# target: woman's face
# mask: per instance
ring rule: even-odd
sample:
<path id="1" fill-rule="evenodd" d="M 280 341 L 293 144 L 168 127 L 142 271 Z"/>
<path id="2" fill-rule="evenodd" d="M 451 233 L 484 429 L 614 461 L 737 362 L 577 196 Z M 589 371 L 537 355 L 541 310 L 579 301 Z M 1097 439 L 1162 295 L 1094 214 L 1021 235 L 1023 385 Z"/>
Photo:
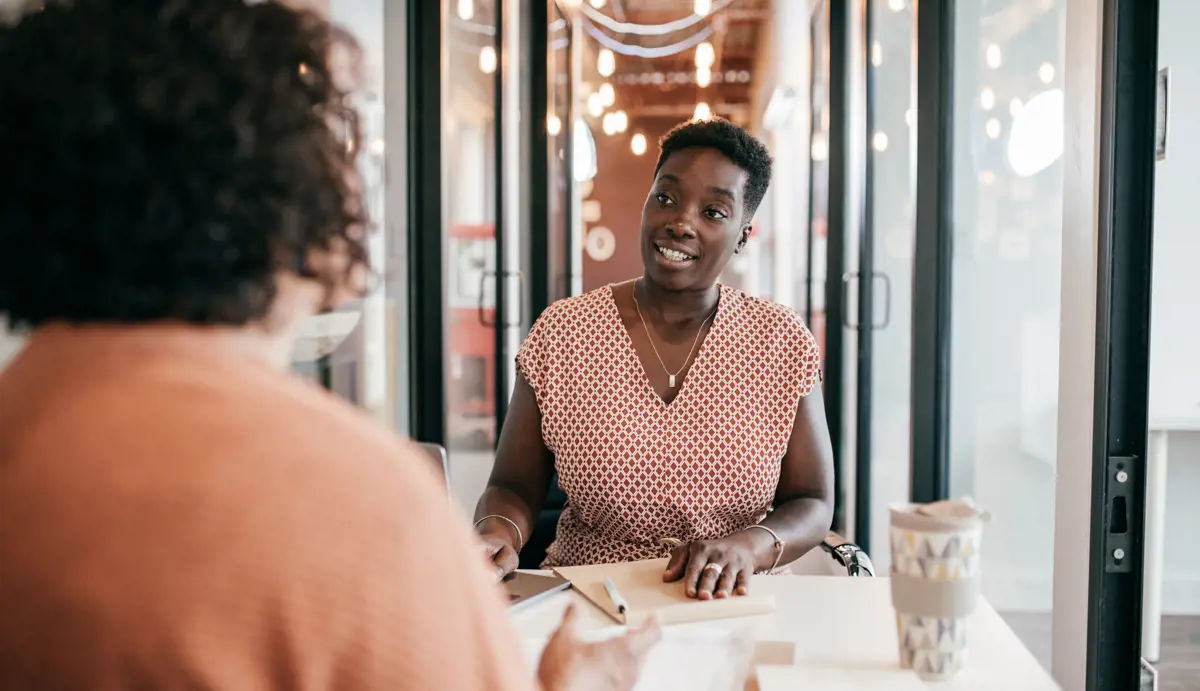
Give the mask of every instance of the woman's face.
<path id="1" fill-rule="evenodd" d="M 748 173 L 714 148 L 687 148 L 671 154 L 658 172 L 643 209 L 641 234 L 643 262 L 647 279 L 668 290 L 705 289 L 714 285 L 737 248 L 744 243 L 749 232 L 748 219 L 744 219 L 744 194 Z"/>

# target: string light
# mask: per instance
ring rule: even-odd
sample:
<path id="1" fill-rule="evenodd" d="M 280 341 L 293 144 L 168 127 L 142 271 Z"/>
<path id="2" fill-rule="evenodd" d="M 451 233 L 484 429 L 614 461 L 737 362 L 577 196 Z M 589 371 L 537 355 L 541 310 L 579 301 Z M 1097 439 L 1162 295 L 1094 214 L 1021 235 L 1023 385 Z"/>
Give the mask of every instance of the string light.
<path id="1" fill-rule="evenodd" d="M 611 49 L 604 48 L 599 51 L 597 62 L 597 69 L 601 76 L 606 77 L 610 77 L 615 71 L 615 56 Z"/>
<path id="2" fill-rule="evenodd" d="M 618 110 L 612 114 L 613 118 L 614 126 L 617 132 L 625 132 L 628 127 L 628 114 L 623 110 Z"/>
<path id="3" fill-rule="evenodd" d="M 457 7 L 457 13 L 459 18 L 464 21 L 469 21 L 474 18 L 475 13 L 474 2 L 473 0 L 458 0 Z"/>
<path id="4" fill-rule="evenodd" d="M 598 9 L 602 8 L 605 4 L 606 0 L 590 0 L 591 7 Z"/>
<path id="5" fill-rule="evenodd" d="M 693 116 L 693 120 L 708 120 L 712 118 L 712 113 L 708 104 L 702 101 L 697 104 Z"/>
<path id="6" fill-rule="evenodd" d="M 597 91 L 588 96 L 587 105 L 589 114 L 593 117 L 600 117 L 604 112 L 604 106 L 602 97 Z"/>
<path id="7" fill-rule="evenodd" d="M 877 131 L 872 138 L 872 144 L 876 151 L 881 152 L 886 151 L 889 142 L 887 134 L 881 131 Z"/>
<path id="8" fill-rule="evenodd" d="M 698 68 L 711 68 L 715 61 L 715 53 L 712 43 L 705 41 L 700 43 L 696 46 L 695 57 L 695 63 Z"/>
<path id="9" fill-rule="evenodd" d="M 615 117 L 615 113 L 611 112 L 605 114 L 602 121 L 602 129 L 605 134 L 611 136 L 617 133 L 618 129 L 617 123 Z"/>
<path id="10" fill-rule="evenodd" d="M 645 154 L 647 147 L 647 141 L 645 135 L 641 133 L 635 133 L 631 139 L 631 150 L 634 155 L 639 156 Z"/>
<path id="11" fill-rule="evenodd" d="M 480 50 L 479 62 L 479 66 L 482 72 L 486 74 L 490 74 L 494 73 L 497 67 L 497 56 L 493 46 L 485 46 Z"/>
<path id="12" fill-rule="evenodd" d="M 704 88 L 708 87 L 711 83 L 712 77 L 712 73 L 710 67 L 698 67 L 696 71 L 696 82 L 699 87 Z"/>
<path id="13" fill-rule="evenodd" d="M 1050 63 L 1046 62 L 1039 67 L 1038 72 L 1039 79 L 1045 84 L 1049 84 L 1054 80 L 1055 74 L 1054 66 Z"/>
<path id="14" fill-rule="evenodd" d="M 980 105 L 985 110 L 991 110 L 994 108 L 996 99 L 995 92 L 990 88 L 986 87 L 981 91 L 980 98 Z"/>
<path id="15" fill-rule="evenodd" d="M 547 123 L 547 131 L 550 136 L 556 136 L 560 134 L 562 126 L 561 119 L 556 115 L 552 114 L 548 116 Z"/>
<path id="16" fill-rule="evenodd" d="M 601 85 L 598 92 L 603 103 L 604 107 L 611 107 L 615 102 L 615 90 L 612 84 L 606 82 Z"/>
<path id="17" fill-rule="evenodd" d="M 1000 47 L 995 44 L 991 44 L 986 48 L 985 57 L 988 67 L 995 69 L 999 68 L 1002 63 L 1002 53 Z"/>
<path id="18" fill-rule="evenodd" d="M 985 126 L 985 130 L 988 137 L 989 138 L 994 140 L 999 138 L 1001 133 L 1001 125 L 998 119 L 994 118 L 988 120 Z"/>
<path id="19" fill-rule="evenodd" d="M 711 0 L 695 0 L 693 10 L 694 14 L 702 17 L 708 15 L 712 9 L 712 4 Z"/>

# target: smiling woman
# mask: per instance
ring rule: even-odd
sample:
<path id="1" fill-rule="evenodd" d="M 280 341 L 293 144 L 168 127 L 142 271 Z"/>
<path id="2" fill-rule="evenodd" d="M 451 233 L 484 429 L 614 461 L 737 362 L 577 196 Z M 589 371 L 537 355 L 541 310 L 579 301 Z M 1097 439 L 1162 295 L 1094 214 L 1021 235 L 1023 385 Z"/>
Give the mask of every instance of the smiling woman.
<path id="1" fill-rule="evenodd" d="M 738 126 L 720 119 L 685 123 L 664 136 L 652 185 L 644 203 L 641 226 L 642 276 L 551 305 L 534 326 L 516 358 L 520 376 L 502 433 L 494 472 L 477 510 L 479 528 L 500 576 L 516 568 L 524 537 L 530 535 L 555 470 L 568 499 L 544 563 L 557 566 L 671 557 L 663 579 L 685 581 L 688 594 L 703 599 L 747 593 L 752 573 L 779 570 L 821 542 L 831 523 L 832 459 L 819 390 L 819 353 L 811 334 L 794 311 L 716 283 L 719 275 L 748 242 L 753 216 L 769 185 L 771 158 L 764 146 Z"/>

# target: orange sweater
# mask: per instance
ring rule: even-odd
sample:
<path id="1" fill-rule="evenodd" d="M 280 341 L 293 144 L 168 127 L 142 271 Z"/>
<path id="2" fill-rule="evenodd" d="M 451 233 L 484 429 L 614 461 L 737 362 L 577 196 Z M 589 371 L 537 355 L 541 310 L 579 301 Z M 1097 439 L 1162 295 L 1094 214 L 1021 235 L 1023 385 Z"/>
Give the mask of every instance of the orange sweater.
<path id="1" fill-rule="evenodd" d="M 455 512 L 424 457 L 350 407 L 308 384 L 255 363 L 212 331 L 185 327 L 77 328 L 55 326 L 41 330 L 0 376 L 0 688 L 45 691 L 89 689 L 303 689 L 526 690 L 534 684 L 467 525 Z"/>

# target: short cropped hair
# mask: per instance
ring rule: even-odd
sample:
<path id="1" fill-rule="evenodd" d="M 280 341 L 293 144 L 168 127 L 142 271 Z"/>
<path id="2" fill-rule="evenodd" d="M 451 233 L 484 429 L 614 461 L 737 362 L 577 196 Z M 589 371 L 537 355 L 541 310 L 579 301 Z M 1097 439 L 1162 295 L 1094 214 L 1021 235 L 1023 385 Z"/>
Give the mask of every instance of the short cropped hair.
<path id="1" fill-rule="evenodd" d="M 0 24 L 0 148 L 9 162 L 10 176 L 0 188 L 0 310 L 12 327 L 36 327 L 49 321 L 127 323 L 178 321 L 199 324 L 243 325 L 266 317 L 275 299 L 277 273 L 287 271 L 322 282 L 329 295 L 367 267 L 365 214 L 354 160 L 359 134 L 356 119 L 344 103 L 361 54 L 353 38 L 316 13 L 294 9 L 277 0 L 45 0 Z M 324 275 L 310 266 L 311 252 L 328 249 L 349 255 L 346 277 Z"/>
<path id="2" fill-rule="evenodd" d="M 744 221 L 748 221 L 753 217 L 769 186 L 772 167 L 772 159 L 765 145 L 741 127 L 725 119 L 713 119 L 689 121 L 676 126 L 660 139 L 660 153 L 655 170 L 656 177 L 670 155 L 681 150 L 691 148 L 710 148 L 718 151 L 748 173 L 744 194 Z"/>

